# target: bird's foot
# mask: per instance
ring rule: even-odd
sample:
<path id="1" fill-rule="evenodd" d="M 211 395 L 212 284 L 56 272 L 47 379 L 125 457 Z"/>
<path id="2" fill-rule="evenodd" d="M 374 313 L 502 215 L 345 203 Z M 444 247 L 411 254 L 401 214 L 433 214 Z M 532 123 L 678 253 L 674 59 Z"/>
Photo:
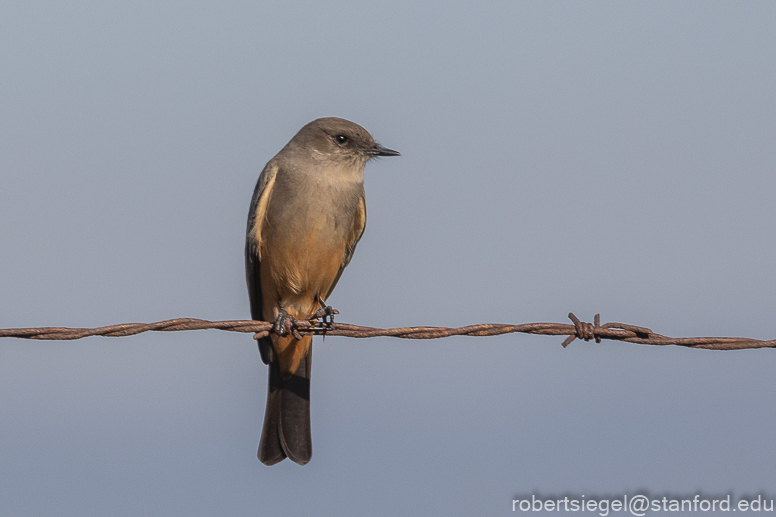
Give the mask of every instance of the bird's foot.
<path id="1" fill-rule="evenodd" d="M 281 307 L 275 307 L 273 312 L 274 312 L 275 319 L 272 330 L 279 336 L 283 337 L 292 334 L 296 340 L 302 340 L 302 336 L 298 330 L 298 324 L 297 320 Z"/>
<path id="2" fill-rule="evenodd" d="M 326 305 L 321 301 L 321 308 L 315 313 L 311 319 L 317 320 L 320 319 L 323 326 L 330 327 L 334 322 L 334 315 L 339 314 L 339 311 L 330 306 Z"/>

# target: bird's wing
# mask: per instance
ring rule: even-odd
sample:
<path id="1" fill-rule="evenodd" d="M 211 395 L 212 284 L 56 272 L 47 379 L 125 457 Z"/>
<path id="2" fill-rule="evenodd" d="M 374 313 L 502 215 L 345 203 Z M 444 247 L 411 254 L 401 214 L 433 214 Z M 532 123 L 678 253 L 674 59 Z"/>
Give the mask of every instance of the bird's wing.
<path id="1" fill-rule="evenodd" d="M 249 294 L 251 310 L 251 316 L 253 320 L 265 320 L 262 309 L 263 305 L 260 272 L 262 228 L 266 218 L 266 212 L 278 170 L 278 166 L 270 162 L 265 167 L 260 176 L 254 191 L 249 214 L 247 229 L 245 254 L 246 266 L 246 277 Z M 269 363 L 271 344 L 269 338 L 263 338 L 258 341 L 262 358 L 265 363 Z"/>
<path id="2" fill-rule="evenodd" d="M 364 194 L 362 193 L 357 206 L 353 227 L 349 235 L 344 257 L 338 272 L 326 296 L 327 299 L 331 294 L 338 282 L 344 269 L 349 263 L 354 253 L 356 247 L 364 232 L 366 224 L 366 207 Z"/>

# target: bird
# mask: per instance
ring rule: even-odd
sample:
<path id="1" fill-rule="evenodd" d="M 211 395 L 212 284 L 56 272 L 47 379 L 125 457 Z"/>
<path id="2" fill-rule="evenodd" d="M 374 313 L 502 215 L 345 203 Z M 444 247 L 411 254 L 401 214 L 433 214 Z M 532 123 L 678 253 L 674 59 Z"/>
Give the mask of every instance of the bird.
<path id="1" fill-rule="evenodd" d="M 296 330 L 297 320 L 323 319 L 330 322 L 338 312 L 326 303 L 353 254 L 366 226 L 366 209 L 364 185 L 364 167 L 372 158 L 401 154 L 377 143 L 369 132 L 356 123 L 341 118 L 329 117 L 315 120 L 302 127 L 283 149 L 267 163 L 260 175 L 253 194 L 248 218 L 245 253 L 247 282 L 252 320 L 273 322 L 272 333 L 256 336 L 261 359 L 269 368 L 267 402 L 257 457 L 264 465 L 273 465 L 287 458 L 300 465 L 309 463 L 312 453 L 310 414 L 310 382 L 312 359 L 312 335 L 303 336 Z"/>

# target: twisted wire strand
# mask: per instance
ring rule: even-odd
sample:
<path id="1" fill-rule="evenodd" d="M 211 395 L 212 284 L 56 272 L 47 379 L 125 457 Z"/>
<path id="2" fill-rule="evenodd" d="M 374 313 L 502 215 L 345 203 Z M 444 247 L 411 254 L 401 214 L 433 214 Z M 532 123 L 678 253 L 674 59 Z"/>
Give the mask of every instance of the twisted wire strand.
<path id="1" fill-rule="evenodd" d="M 514 333 L 561 336 L 568 336 L 562 344 L 566 348 L 574 339 L 593 340 L 598 343 L 603 339 L 650 345 L 669 345 L 716 350 L 731 350 L 765 348 L 776 348 L 776 339 L 767 341 L 745 338 L 717 337 L 702 337 L 674 338 L 654 333 L 648 328 L 619 323 L 600 324 L 600 315 L 596 314 L 593 323 L 582 322 L 572 313 L 568 313 L 573 324 L 550 323 L 506 324 L 478 324 L 454 328 L 421 326 L 383 329 L 343 323 L 325 323 L 314 320 L 298 320 L 295 330 L 302 334 L 326 335 L 365 338 L 383 336 L 407 339 L 434 339 L 455 336 L 491 336 Z M 153 323 L 129 323 L 93 328 L 74 328 L 52 327 L 0 329 L 0 338 L 7 337 L 42 340 L 73 340 L 91 336 L 123 337 L 150 331 L 176 331 L 214 329 L 233 332 L 254 333 L 255 338 L 263 337 L 274 331 L 273 323 L 248 320 L 224 321 L 211 321 L 189 318 L 179 318 Z"/>

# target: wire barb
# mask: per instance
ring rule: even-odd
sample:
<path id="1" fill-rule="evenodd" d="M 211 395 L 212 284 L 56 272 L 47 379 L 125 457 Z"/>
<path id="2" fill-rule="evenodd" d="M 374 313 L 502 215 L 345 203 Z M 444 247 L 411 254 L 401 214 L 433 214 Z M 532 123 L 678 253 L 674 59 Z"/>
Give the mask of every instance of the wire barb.
<path id="1" fill-rule="evenodd" d="M 557 323 L 533 323 L 516 325 L 504 324 L 479 324 L 455 328 L 441 327 L 407 327 L 386 329 L 353 325 L 345 323 L 324 323 L 313 320 L 297 320 L 296 331 L 299 335 L 312 334 L 365 338 L 383 336 L 407 339 L 432 339 L 463 335 L 472 336 L 491 336 L 512 333 L 522 333 L 543 335 L 568 336 L 561 345 L 565 347 L 577 338 L 587 341 L 594 340 L 598 344 L 603 339 L 650 345 L 670 345 L 717 350 L 729 350 L 763 348 L 776 348 L 776 340 L 765 341 L 746 338 L 712 337 L 673 338 L 654 333 L 648 328 L 619 323 L 600 324 L 600 315 L 595 315 L 593 324 L 580 321 L 573 313 L 568 313 L 573 325 Z M 134 323 L 114 325 L 96 328 L 73 328 L 53 327 L 0 329 L 0 338 L 7 337 L 42 340 L 73 340 L 91 336 L 122 337 L 149 331 L 175 331 L 213 329 L 235 332 L 252 333 L 255 340 L 274 332 L 274 323 L 248 320 L 230 321 L 211 321 L 188 318 L 181 318 L 148 324 Z"/>

